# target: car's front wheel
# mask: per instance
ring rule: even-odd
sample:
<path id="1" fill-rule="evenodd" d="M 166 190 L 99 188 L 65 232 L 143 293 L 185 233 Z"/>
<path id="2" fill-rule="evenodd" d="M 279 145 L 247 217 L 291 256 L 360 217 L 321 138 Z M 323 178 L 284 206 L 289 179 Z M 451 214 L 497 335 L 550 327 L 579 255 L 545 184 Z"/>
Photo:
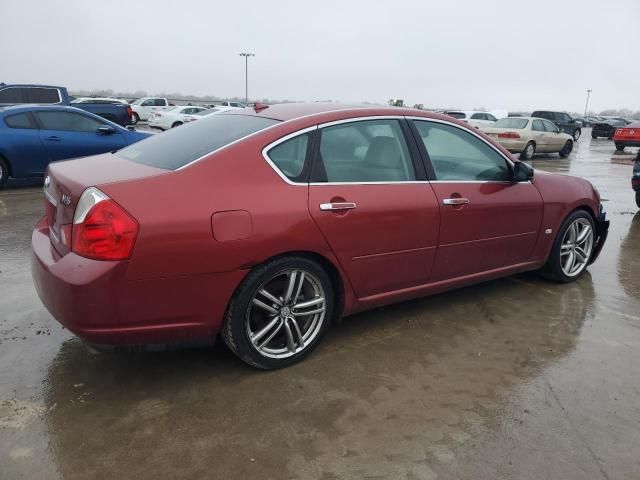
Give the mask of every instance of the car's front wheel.
<path id="1" fill-rule="evenodd" d="M 6 183 L 8 179 L 9 175 L 9 168 L 7 162 L 3 159 L 5 158 L 0 157 L 0 188 L 4 186 Z"/>
<path id="2" fill-rule="evenodd" d="M 619 144 L 614 145 L 616 146 L 616 151 L 622 152 L 623 150 L 624 152 L 625 146 L 620 144 Z"/>
<path id="3" fill-rule="evenodd" d="M 567 141 L 562 149 L 559 153 L 559 155 L 563 158 L 568 157 L 570 154 L 573 148 L 573 143 L 571 140 L 567 140 Z"/>
<path id="4" fill-rule="evenodd" d="M 576 129 L 575 131 L 574 129 L 573 135 L 574 141 L 578 141 L 581 135 L 581 129 Z"/>
<path id="5" fill-rule="evenodd" d="M 583 210 L 577 210 L 568 216 L 560 228 L 549 257 L 540 273 L 547 278 L 556 281 L 565 283 L 575 280 L 582 274 L 588 265 L 593 251 L 595 239 L 595 227 L 593 219 L 589 213 Z"/>
<path id="6" fill-rule="evenodd" d="M 536 147 L 534 142 L 530 141 L 531 142 L 528 142 L 523 151 L 522 151 L 520 155 L 520 159 L 525 160 L 530 160 L 534 157 Z"/>
<path id="7" fill-rule="evenodd" d="M 140 121 L 140 118 L 138 114 L 134 112 L 132 115 L 131 122 L 131 123 L 135 125 L 136 124 Z"/>
<path id="8" fill-rule="evenodd" d="M 245 279 L 234 295 L 228 308 L 222 332 L 222 337 L 231 350 L 242 360 L 252 366 L 263 369 L 275 369 L 285 367 L 300 361 L 310 353 L 319 342 L 332 317 L 335 296 L 331 280 L 326 272 L 319 264 L 305 257 L 291 256 L 273 260 L 254 269 Z"/>

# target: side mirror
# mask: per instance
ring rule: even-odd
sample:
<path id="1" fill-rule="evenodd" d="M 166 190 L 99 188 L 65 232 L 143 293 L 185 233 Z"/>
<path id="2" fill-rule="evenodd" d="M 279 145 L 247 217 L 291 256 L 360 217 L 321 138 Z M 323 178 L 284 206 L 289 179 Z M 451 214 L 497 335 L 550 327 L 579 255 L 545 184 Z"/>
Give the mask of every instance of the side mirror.
<path id="1" fill-rule="evenodd" d="M 514 166 L 514 182 L 523 182 L 530 181 L 534 176 L 534 171 L 533 167 L 526 163 L 521 161 L 517 161 Z"/>
<path id="2" fill-rule="evenodd" d="M 99 126 L 96 132 L 97 134 L 102 135 L 109 135 L 114 134 L 116 130 L 112 127 L 108 125 L 101 125 L 103 126 Z"/>

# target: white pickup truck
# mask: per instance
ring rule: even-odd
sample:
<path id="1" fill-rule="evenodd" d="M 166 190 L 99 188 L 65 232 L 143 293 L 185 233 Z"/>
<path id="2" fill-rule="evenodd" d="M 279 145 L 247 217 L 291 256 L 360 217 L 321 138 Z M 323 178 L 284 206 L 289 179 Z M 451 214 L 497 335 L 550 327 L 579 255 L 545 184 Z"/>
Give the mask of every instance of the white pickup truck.
<path id="1" fill-rule="evenodd" d="M 143 97 L 134 101 L 131 105 L 133 111 L 132 116 L 132 123 L 134 124 L 141 120 L 145 121 L 149 119 L 152 113 L 158 111 L 167 109 L 170 105 L 168 99 L 157 97 Z"/>

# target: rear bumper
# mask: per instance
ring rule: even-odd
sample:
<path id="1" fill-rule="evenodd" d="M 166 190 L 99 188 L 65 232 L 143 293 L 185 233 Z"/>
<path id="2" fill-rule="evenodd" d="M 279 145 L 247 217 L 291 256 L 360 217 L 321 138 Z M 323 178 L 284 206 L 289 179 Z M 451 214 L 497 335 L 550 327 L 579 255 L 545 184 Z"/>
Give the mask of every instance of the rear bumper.
<path id="1" fill-rule="evenodd" d="M 638 140 L 624 140 L 618 139 L 614 137 L 614 141 L 616 146 L 635 147 L 640 147 L 640 139 Z"/>
<path id="2" fill-rule="evenodd" d="M 606 218 L 606 212 L 601 204 L 599 215 L 596 221 L 596 242 L 589 264 L 593 263 L 598 257 L 607 239 L 610 222 Z"/>
<path id="3" fill-rule="evenodd" d="M 500 138 L 492 137 L 494 140 L 510 152 L 513 153 L 521 153 L 525 148 L 528 142 L 526 140 L 514 139 L 513 140 Z"/>
<path id="4" fill-rule="evenodd" d="M 197 275 L 168 278 L 128 279 L 129 261 L 99 261 L 89 259 L 70 253 L 61 258 L 51 246 L 44 218 L 35 228 L 32 235 L 32 276 L 36 290 L 42 302 L 55 319 L 75 334 L 91 343 L 105 345 L 137 345 L 158 343 L 199 342 L 213 340 L 222 323 L 227 303 L 245 273 L 240 271 L 206 275 Z"/>

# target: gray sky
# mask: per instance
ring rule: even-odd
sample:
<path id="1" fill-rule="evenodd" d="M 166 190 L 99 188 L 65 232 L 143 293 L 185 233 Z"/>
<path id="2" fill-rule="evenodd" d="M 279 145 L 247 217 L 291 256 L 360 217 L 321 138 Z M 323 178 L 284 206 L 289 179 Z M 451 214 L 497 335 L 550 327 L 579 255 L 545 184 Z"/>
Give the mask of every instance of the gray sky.
<path id="1" fill-rule="evenodd" d="M 317 2 L 291 1 L 168 1 L 0 0 L 0 81 L 61 84 L 71 89 L 109 88 L 122 91 L 175 92 L 198 95 L 244 96 L 244 61 L 237 55 L 241 51 L 253 51 L 257 56 L 249 59 L 249 95 L 256 98 L 385 102 L 390 98 L 403 98 L 408 104 L 421 103 L 431 107 L 531 109 L 547 108 L 583 111 L 587 88 L 593 89 L 590 105 L 595 111 L 610 108 L 640 109 L 640 0 L 570 0 L 501 1 L 495 0 L 403 1 L 324 0 Z"/>

